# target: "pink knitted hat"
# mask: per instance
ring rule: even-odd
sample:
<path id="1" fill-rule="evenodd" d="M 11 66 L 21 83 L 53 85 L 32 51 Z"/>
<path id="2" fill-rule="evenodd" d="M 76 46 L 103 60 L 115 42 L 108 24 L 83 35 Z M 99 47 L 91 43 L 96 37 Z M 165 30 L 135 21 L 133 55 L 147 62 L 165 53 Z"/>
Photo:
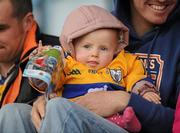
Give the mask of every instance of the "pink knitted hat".
<path id="1" fill-rule="evenodd" d="M 108 11 L 106 9 L 93 5 L 83 5 L 70 13 L 66 19 L 64 24 L 62 32 L 60 36 L 60 42 L 64 50 L 70 53 L 71 53 L 72 56 L 74 56 L 74 48 L 72 43 L 73 39 L 77 38 L 98 29 L 106 28 L 110 28 L 119 29 L 119 30 L 121 34 L 120 38 L 120 42 L 119 42 L 122 47 L 122 49 L 126 46 L 128 45 L 128 41 L 129 35 L 128 28 L 123 24 Z"/>

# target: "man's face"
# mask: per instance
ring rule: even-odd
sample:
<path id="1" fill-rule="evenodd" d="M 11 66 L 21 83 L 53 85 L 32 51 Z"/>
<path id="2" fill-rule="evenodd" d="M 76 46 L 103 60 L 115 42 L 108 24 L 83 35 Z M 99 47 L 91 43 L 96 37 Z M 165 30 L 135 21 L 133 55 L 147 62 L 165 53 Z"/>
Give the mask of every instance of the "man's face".
<path id="1" fill-rule="evenodd" d="M 171 12 L 174 8 L 177 2 L 177 0 L 133 0 L 132 3 L 132 13 L 137 17 L 141 17 L 142 21 L 145 21 L 152 24 L 153 25 L 161 24 L 165 22 L 167 19 L 167 18 Z"/>
<path id="2" fill-rule="evenodd" d="M 14 61 L 21 53 L 23 48 L 23 44 L 25 36 L 25 32 L 23 28 L 22 19 L 21 21 L 14 17 L 13 17 L 12 13 L 13 11 L 11 3 L 10 4 L 9 0 L 2 0 L 4 1 L 0 1 L 0 63 L 5 63 L 10 64 L 14 63 Z"/>

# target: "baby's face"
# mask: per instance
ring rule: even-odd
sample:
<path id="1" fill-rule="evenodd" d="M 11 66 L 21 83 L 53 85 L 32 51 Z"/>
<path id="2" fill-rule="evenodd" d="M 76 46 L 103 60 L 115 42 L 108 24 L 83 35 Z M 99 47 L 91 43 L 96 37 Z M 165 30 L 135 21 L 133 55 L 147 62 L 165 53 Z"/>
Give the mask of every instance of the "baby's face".
<path id="1" fill-rule="evenodd" d="M 116 30 L 110 29 L 100 29 L 95 31 L 94 31 L 83 36 L 75 40 L 77 41 L 74 42 L 75 52 L 75 56 L 76 60 L 86 65 L 91 68 L 96 70 L 104 67 L 108 65 L 113 60 L 113 56 L 115 55 L 118 50 L 118 33 Z"/>

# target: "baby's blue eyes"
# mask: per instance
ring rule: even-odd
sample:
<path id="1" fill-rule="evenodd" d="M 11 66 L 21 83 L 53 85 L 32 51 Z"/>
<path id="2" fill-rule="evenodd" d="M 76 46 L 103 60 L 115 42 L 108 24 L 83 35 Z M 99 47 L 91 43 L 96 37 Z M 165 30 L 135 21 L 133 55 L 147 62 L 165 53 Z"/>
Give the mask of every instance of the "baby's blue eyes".
<path id="1" fill-rule="evenodd" d="M 86 48 L 90 48 L 90 46 L 89 45 L 85 45 L 82 47 Z"/>
<path id="2" fill-rule="evenodd" d="M 107 48 L 103 47 L 102 46 L 101 50 L 105 51 L 109 50 Z"/>
<path id="3" fill-rule="evenodd" d="M 109 49 L 105 47 L 100 47 L 99 50 L 106 51 Z M 83 47 L 87 49 L 93 48 L 89 45 L 84 45 Z"/>

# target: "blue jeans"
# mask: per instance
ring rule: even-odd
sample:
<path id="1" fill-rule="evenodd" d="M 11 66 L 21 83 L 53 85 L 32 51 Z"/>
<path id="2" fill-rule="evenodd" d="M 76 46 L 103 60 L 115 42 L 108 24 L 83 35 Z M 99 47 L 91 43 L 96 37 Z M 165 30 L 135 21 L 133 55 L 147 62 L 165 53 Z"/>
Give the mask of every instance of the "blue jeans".
<path id="1" fill-rule="evenodd" d="M 49 101 L 48 102 L 46 108 L 46 114 L 44 119 L 41 124 L 40 133 L 126 133 L 128 132 L 123 129 L 103 118 L 83 108 L 78 105 L 63 98 L 55 98 Z M 35 129 L 31 121 L 31 117 L 30 114 L 31 110 L 31 106 L 24 104 L 11 104 L 4 106 L 0 111 L 0 133 L 36 133 Z"/>

